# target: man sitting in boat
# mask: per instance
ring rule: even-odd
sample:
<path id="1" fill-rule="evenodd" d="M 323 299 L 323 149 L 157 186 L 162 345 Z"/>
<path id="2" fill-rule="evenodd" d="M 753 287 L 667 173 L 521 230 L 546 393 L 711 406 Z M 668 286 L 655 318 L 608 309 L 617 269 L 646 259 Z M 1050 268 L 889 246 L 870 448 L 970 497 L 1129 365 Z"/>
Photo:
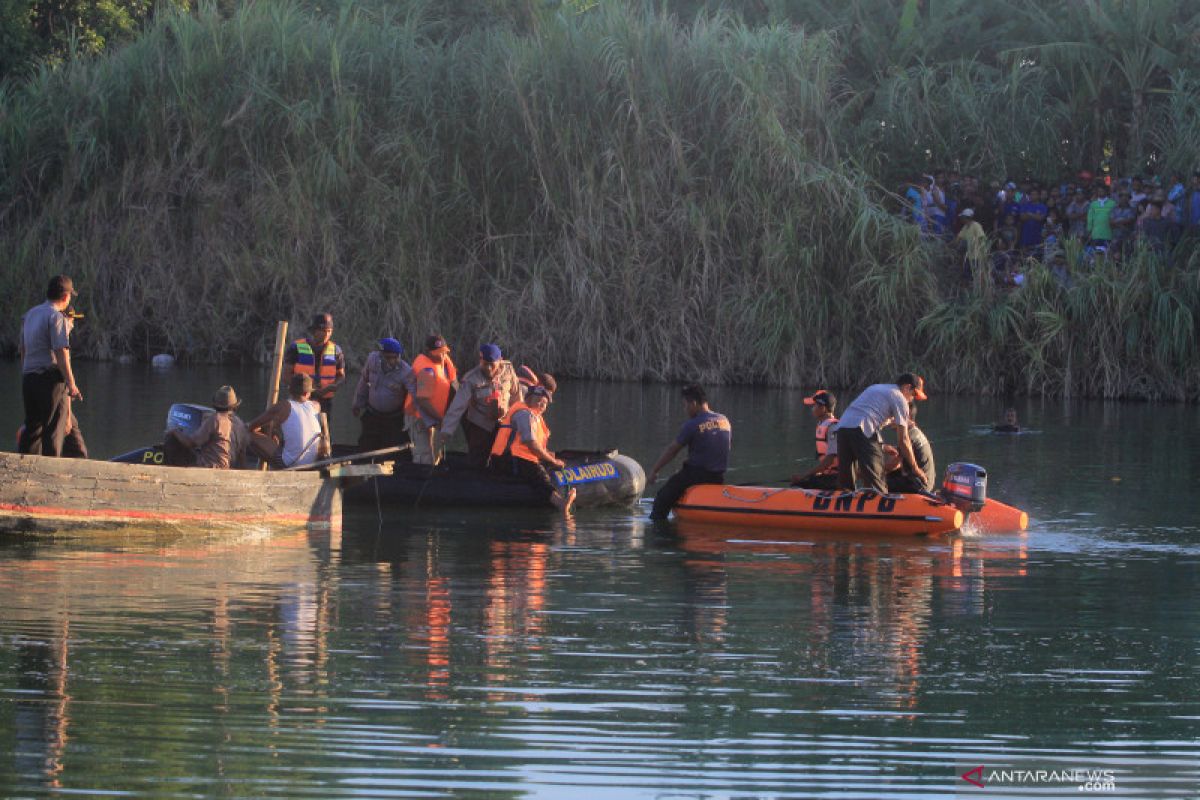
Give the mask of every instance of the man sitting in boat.
<path id="1" fill-rule="evenodd" d="M 445 414 L 439 436 L 442 441 L 449 439 L 461 425 L 467 443 L 469 464 L 476 467 L 486 466 L 496 436 L 498 423 L 507 414 L 509 409 L 522 401 L 521 384 L 510 361 L 504 360 L 501 348 L 494 344 L 485 344 L 480 347 L 479 364 L 463 375 L 459 388 Z"/>
<path id="2" fill-rule="evenodd" d="M 828 390 L 820 390 L 802 401 L 810 407 L 812 415 L 816 421 L 815 439 L 817 464 L 807 472 L 793 475 L 791 479 L 791 485 L 800 488 L 827 490 L 837 489 L 837 450 L 835 433 L 838 420 L 834 413 L 836 408 L 836 397 Z"/>
<path id="3" fill-rule="evenodd" d="M 928 398 L 923 389 L 923 379 L 910 373 L 903 373 L 892 384 L 876 384 L 868 387 L 846 408 L 837 427 L 837 446 L 839 462 L 839 489 L 850 491 L 855 488 L 856 480 L 861 486 L 883 494 L 887 493 L 884 463 L 884 448 L 881 433 L 884 428 L 896 424 L 898 435 L 898 451 L 915 476 L 923 482 L 926 477 L 916 461 L 908 434 L 908 409 L 911 402 Z"/>
<path id="4" fill-rule="evenodd" d="M 908 434 L 915 460 L 923 474 L 923 479 L 917 477 L 908 465 L 899 462 L 898 468 L 887 473 L 887 484 L 890 493 L 932 493 L 936 487 L 935 483 L 937 474 L 931 444 L 926 436 L 916 423 L 917 407 L 915 403 L 909 403 Z"/>
<path id="5" fill-rule="evenodd" d="M 164 451 L 167 464 L 177 466 L 192 466 L 215 469 L 228 469 L 244 467 L 244 457 L 250 436 L 245 422 L 235 413 L 240 403 L 233 388 L 226 384 L 215 391 L 213 402 L 214 413 L 207 414 L 194 433 L 189 433 L 175 426 L 167 430 L 164 441 Z"/>
<path id="6" fill-rule="evenodd" d="M 566 464 L 547 449 L 550 432 L 543 416 L 551 401 L 550 393 L 542 386 L 534 386 L 527 391 L 525 401 L 514 405 L 500 422 L 491 452 L 491 465 L 499 470 L 512 472 L 543 492 L 546 500 L 562 511 L 565 515 L 569 515 L 577 494 L 575 488 L 570 488 L 565 495 L 559 493 L 542 463 L 561 469 Z"/>
<path id="7" fill-rule="evenodd" d="M 361 431 L 358 444 L 362 452 L 398 446 L 408 441 L 405 425 L 404 404 L 412 387 L 413 371 L 410 365 L 402 359 L 403 347 L 398 340 L 389 337 L 378 340 L 379 349 L 369 354 L 357 385 L 352 408 L 353 415 L 361 420 Z"/>
<path id="8" fill-rule="evenodd" d="M 313 389 L 313 379 L 306 374 L 294 374 L 289 381 L 289 397 L 274 404 L 248 424 L 254 450 L 274 468 L 304 466 L 329 455 L 330 447 L 323 434 L 319 418 L 320 406 L 316 401 L 309 400 Z M 282 446 L 275 438 L 273 431 L 278 431 L 282 438 Z"/>
<path id="9" fill-rule="evenodd" d="M 656 494 L 650 518 L 654 520 L 664 520 L 688 488 L 698 484 L 723 484 L 731 443 L 731 425 L 725 416 L 710 409 L 704 389 L 696 384 L 689 384 L 682 391 L 685 412 L 688 416 L 674 442 L 668 445 L 652 469 L 647 480 L 649 485 L 655 483 L 659 473 L 685 446 L 689 451 L 683 465 Z"/>

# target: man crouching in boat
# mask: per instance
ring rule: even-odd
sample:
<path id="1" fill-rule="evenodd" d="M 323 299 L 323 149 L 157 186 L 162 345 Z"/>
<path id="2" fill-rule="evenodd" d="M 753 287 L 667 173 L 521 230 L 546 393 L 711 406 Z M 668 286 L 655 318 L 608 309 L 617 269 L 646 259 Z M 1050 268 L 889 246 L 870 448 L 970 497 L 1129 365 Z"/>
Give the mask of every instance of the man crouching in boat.
<path id="1" fill-rule="evenodd" d="M 916 403 L 909 403 L 908 436 L 916 464 L 920 467 L 921 477 L 916 476 L 911 467 L 903 463 L 897 454 L 897 468 L 888 472 L 886 477 L 889 493 L 933 493 L 937 474 L 931 443 L 916 423 L 917 407 Z"/>
<path id="2" fill-rule="evenodd" d="M 731 425 L 726 417 L 710 409 L 704 389 L 695 383 L 683 387 L 682 395 L 688 420 L 683 424 L 675 441 L 668 445 L 650 472 L 648 483 L 656 483 L 659 472 L 686 446 L 688 454 L 683 465 L 656 494 L 650 518 L 654 520 L 666 520 L 670 512 L 688 488 L 698 484 L 723 484 L 731 445 Z"/>
<path id="3" fill-rule="evenodd" d="M 546 448 L 551 433 L 544 420 L 544 414 L 551 401 L 551 394 L 543 386 L 534 386 L 527 391 L 524 402 L 514 404 L 500 422 L 492 448 L 490 462 L 494 468 L 515 473 L 544 494 L 546 499 L 566 515 L 570 514 L 577 492 L 572 486 L 564 496 L 558 493 L 542 462 L 560 469 L 566 465 Z"/>
<path id="4" fill-rule="evenodd" d="M 319 417 L 320 405 L 310 399 L 313 388 L 312 378 L 306 374 L 295 374 L 290 378 L 288 399 L 278 401 L 249 423 L 253 449 L 274 468 L 303 466 L 328 456 L 331 448 L 323 435 Z M 281 446 L 271 433 L 277 429 L 284 440 Z"/>
<path id="5" fill-rule="evenodd" d="M 175 426 L 167 430 L 164 441 L 164 449 L 167 464 L 177 466 L 192 466 L 215 469 L 228 469 L 244 467 L 244 456 L 250 437 L 247 425 L 235 412 L 241 404 L 233 388 L 225 384 L 217 390 L 213 398 L 214 413 L 207 415 L 193 435 Z"/>

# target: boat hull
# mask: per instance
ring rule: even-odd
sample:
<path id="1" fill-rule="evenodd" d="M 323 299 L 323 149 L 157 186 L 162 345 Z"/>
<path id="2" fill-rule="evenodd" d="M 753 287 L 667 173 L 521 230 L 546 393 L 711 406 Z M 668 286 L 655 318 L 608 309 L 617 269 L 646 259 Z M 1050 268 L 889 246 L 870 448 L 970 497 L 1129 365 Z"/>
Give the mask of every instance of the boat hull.
<path id="1" fill-rule="evenodd" d="M 298 528 L 341 529 L 341 490 L 336 482 L 313 472 L 284 472 L 183 468 L 0 453 L 0 533 L 60 533 L 74 529 L 138 526 L 158 527 L 169 525 L 205 530 L 242 526 L 294 529 Z"/>
<path id="2" fill-rule="evenodd" d="M 509 508 L 550 506 L 533 487 L 519 478 L 489 469 L 467 467 L 463 453 L 449 453 L 445 463 L 435 468 L 397 461 L 392 475 L 378 478 L 373 483 L 346 489 L 346 503 L 352 505 L 374 505 L 377 501 L 383 505 L 403 507 L 476 507 Z M 627 506 L 637 502 L 645 488 L 645 473 L 638 462 L 620 453 L 591 453 L 559 454 L 567 464 L 562 470 L 549 469 L 548 473 L 557 486 L 569 486 L 576 489 L 576 507 Z"/>
<path id="3" fill-rule="evenodd" d="M 835 492 L 798 489 L 704 484 L 689 488 L 675 508 L 675 515 L 682 521 L 752 528 L 785 529 L 832 533 L 926 536 L 944 534 L 959 530 L 963 522 L 963 512 L 946 503 L 920 495 L 880 495 L 870 491 Z"/>

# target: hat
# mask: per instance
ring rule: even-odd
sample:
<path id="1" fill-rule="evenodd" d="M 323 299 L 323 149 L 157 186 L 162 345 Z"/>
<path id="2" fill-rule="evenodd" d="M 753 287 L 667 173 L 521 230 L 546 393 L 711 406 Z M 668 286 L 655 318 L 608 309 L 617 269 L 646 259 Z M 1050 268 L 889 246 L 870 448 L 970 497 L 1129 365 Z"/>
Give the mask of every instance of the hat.
<path id="1" fill-rule="evenodd" d="M 427 337 L 425 341 L 425 345 L 424 349 L 428 352 L 432 352 L 444 349 L 448 352 L 450 349 L 443 337 L 435 334 Z"/>
<path id="2" fill-rule="evenodd" d="M 975 213 L 973 208 L 965 208 L 959 215 L 960 217 L 973 218 Z"/>
<path id="3" fill-rule="evenodd" d="M 492 362 L 499 362 L 502 358 L 502 352 L 500 347 L 494 344 L 484 344 L 480 346 L 480 355 L 485 361 Z"/>
<path id="4" fill-rule="evenodd" d="M 223 411 L 235 409 L 239 407 L 241 403 L 232 387 L 227 385 L 223 385 L 215 391 L 213 398 L 213 407 L 218 411 Z"/>
<path id="5" fill-rule="evenodd" d="M 551 402 L 552 398 L 551 394 L 548 390 L 541 386 L 532 386 L 525 392 L 525 400 L 528 402 L 540 398 L 546 398 L 547 402 Z"/>
<path id="6" fill-rule="evenodd" d="M 77 292 L 73 289 L 73 281 L 69 276 L 63 275 L 55 275 L 48 283 L 46 295 L 48 300 L 54 301 L 58 301 L 66 296 L 73 297 L 77 296 Z"/>
<path id="7" fill-rule="evenodd" d="M 836 407 L 836 397 L 830 392 L 826 390 L 819 390 L 812 395 L 803 399 L 804 405 L 822 405 L 831 410 Z"/>
<path id="8" fill-rule="evenodd" d="M 289 384 L 289 393 L 297 395 L 311 392 L 313 388 L 313 382 L 311 376 L 302 373 L 292 374 Z"/>
<path id="9" fill-rule="evenodd" d="M 924 382 L 921 376 L 910 373 L 904 373 L 897 378 L 895 382 L 898 387 L 906 384 L 913 386 L 914 399 L 923 401 L 929 399 L 924 391 Z"/>
<path id="10" fill-rule="evenodd" d="M 381 352 L 388 353 L 393 353 L 398 355 L 403 353 L 403 347 L 399 341 L 394 338 L 387 337 L 378 340 Z"/>
<path id="11" fill-rule="evenodd" d="M 1011 181 L 1006 183 L 1004 188 L 1010 190 L 1015 190 L 1017 187 L 1015 183 Z"/>
<path id="12" fill-rule="evenodd" d="M 318 329 L 333 328 L 333 320 L 331 314 L 322 312 L 317 314 L 313 317 L 309 327 L 310 330 Z"/>

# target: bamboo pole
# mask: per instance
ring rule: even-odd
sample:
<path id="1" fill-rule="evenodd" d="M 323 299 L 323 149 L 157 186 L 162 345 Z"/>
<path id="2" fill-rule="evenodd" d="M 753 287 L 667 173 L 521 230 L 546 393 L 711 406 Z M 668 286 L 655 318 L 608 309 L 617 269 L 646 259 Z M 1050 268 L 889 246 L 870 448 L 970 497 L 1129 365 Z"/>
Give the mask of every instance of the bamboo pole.
<path id="1" fill-rule="evenodd" d="M 280 382 L 282 374 L 284 354 L 287 340 L 288 324 L 287 320 L 282 320 L 277 323 L 277 330 L 271 378 L 268 388 L 268 397 L 266 408 L 268 409 L 276 403 L 278 399 Z M 265 471 L 268 466 L 265 460 L 260 464 L 259 470 Z"/>

